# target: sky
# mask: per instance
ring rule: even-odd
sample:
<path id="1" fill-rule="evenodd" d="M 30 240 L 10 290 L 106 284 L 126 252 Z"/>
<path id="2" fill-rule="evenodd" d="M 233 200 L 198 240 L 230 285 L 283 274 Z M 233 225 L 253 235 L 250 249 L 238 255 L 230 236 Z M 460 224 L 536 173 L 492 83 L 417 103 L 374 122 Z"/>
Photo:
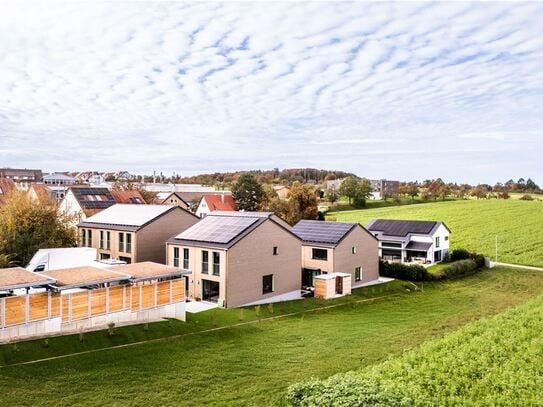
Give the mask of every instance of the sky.
<path id="1" fill-rule="evenodd" d="M 136 174 L 158 172 L 186 175 L 233 170 L 310 167 L 348 171 L 364 177 L 409 180 L 441 177 L 447 181 L 478 183 L 530 177 L 543 185 L 543 3 L 473 3 L 227 2 L 16 2 L 0 2 L 0 166 L 39 168 L 49 171 L 86 170 L 128 170 Z"/>

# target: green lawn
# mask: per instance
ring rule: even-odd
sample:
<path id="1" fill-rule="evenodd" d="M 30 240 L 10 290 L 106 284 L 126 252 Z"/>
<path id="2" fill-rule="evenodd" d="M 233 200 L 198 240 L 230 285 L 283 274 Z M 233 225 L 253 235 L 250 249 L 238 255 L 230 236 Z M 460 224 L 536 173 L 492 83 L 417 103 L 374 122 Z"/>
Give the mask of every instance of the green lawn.
<path id="1" fill-rule="evenodd" d="M 397 219 L 434 220 L 444 221 L 452 230 L 451 241 L 452 247 L 461 247 L 482 253 L 493 258 L 495 254 L 495 239 L 498 235 L 499 249 L 499 261 L 526 265 L 543 266 L 543 203 L 534 201 L 504 200 L 460 200 L 447 202 L 437 202 L 426 204 L 340 212 L 331 212 L 327 214 L 339 221 L 358 222 L 366 226 L 374 218 Z"/>
<path id="2" fill-rule="evenodd" d="M 375 293 L 357 294 L 342 300 L 344 305 L 326 310 L 300 313 L 293 316 L 165 341 L 77 356 L 29 365 L 0 367 L 0 405 L 63 405 L 90 404 L 145 405 L 254 405 L 259 406 L 276 404 L 289 385 L 313 377 L 324 378 L 339 372 L 361 369 L 412 348 L 482 317 L 499 313 L 543 292 L 543 272 L 496 268 L 459 280 L 424 284 L 423 291 L 409 293 L 403 288 L 403 293 L 390 298 L 361 303 L 353 302 Z M 198 325 L 229 325 L 241 319 L 240 310 L 226 310 L 223 314 L 203 313 L 188 320 L 188 328 L 195 330 Z M 24 358 L 23 352 L 33 353 L 31 343 L 26 350 L 22 344 L 17 353 L 8 346 L 0 349 L 6 362 L 8 351 L 17 354 L 17 358 Z M 274 315 L 287 310 L 304 310 L 303 302 L 274 307 Z M 71 337 L 71 348 L 77 347 L 78 339 Z M 252 311 L 246 310 L 243 318 L 253 318 Z M 263 307 L 261 318 L 265 317 L 270 311 Z M 140 326 L 131 328 L 133 332 L 144 329 Z M 100 332 L 103 338 L 108 336 L 105 332 Z"/>

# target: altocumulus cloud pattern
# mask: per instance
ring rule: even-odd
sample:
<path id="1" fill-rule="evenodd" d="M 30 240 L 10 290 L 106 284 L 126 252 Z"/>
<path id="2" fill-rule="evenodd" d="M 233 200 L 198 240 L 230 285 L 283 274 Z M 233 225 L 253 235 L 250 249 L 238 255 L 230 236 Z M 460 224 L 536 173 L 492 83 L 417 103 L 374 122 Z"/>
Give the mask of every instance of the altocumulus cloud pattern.
<path id="1" fill-rule="evenodd" d="M 43 167 L 47 169 L 122 168 L 143 171 L 155 168 L 187 172 L 266 167 L 309 166 L 346 169 L 363 175 L 405 178 L 440 176 L 477 183 L 480 176 L 491 181 L 518 175 L 543 176 L 539 161 L 543 148 L 543 5 L 535 3 L 366 4 L 362 3 L 76 3 L 16 3 L 0 5 L 0 161 L 8 165 Z"/>

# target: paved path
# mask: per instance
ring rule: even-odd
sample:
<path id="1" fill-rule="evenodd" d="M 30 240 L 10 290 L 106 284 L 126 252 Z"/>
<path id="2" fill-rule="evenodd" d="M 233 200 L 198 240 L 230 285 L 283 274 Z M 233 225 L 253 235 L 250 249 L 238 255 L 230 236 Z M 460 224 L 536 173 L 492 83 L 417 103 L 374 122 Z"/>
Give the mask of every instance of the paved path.
<path id="1" fill-rule="evenodd" d="M 501 266 L 511 267 L 518 268 L 526 269 L 530 270 L 541 271 L 543 272 L 543 268 L 541 267 L 530 266 L 524 265 L 515 264 L 496 262 L 491 262 L 492 265 Z"/>

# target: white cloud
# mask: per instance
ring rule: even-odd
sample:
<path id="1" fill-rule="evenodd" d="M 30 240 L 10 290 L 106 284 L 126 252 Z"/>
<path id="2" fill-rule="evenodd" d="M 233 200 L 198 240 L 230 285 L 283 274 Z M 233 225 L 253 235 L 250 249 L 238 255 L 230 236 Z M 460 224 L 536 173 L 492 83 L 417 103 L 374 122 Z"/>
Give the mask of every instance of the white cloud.
<path id="1" fill-rule="evenodd" d="M 543 6 L 535 3 L 508 4 L 424 3 L 173 3 L 154 2 L 12 3 L 0 5 L 0 134 L 9 137 L 9 148 L 0 145 L 0 161 L 10 166 L 41 166 L 49 170 L 95 168 L 99 169 L 170 170 L 180 173 L 271 166 L 313 166 L 345 169 L 370 177 L 418 178 L 441 177 L 472 181 L 475 174 L 458 162 L 477 158 L 480 169 L 508 154 L 523 165 L 494 168 L 486 176 L 491 181 L 499 178 L 525 176 L 543 177 L 535 151 L 543 151 L 543 139 L 530 133 L 543 127 L 543 28 L 538 23 L 543 17 Z M 461 158 L 462 150 L 471 158 Z"/>

